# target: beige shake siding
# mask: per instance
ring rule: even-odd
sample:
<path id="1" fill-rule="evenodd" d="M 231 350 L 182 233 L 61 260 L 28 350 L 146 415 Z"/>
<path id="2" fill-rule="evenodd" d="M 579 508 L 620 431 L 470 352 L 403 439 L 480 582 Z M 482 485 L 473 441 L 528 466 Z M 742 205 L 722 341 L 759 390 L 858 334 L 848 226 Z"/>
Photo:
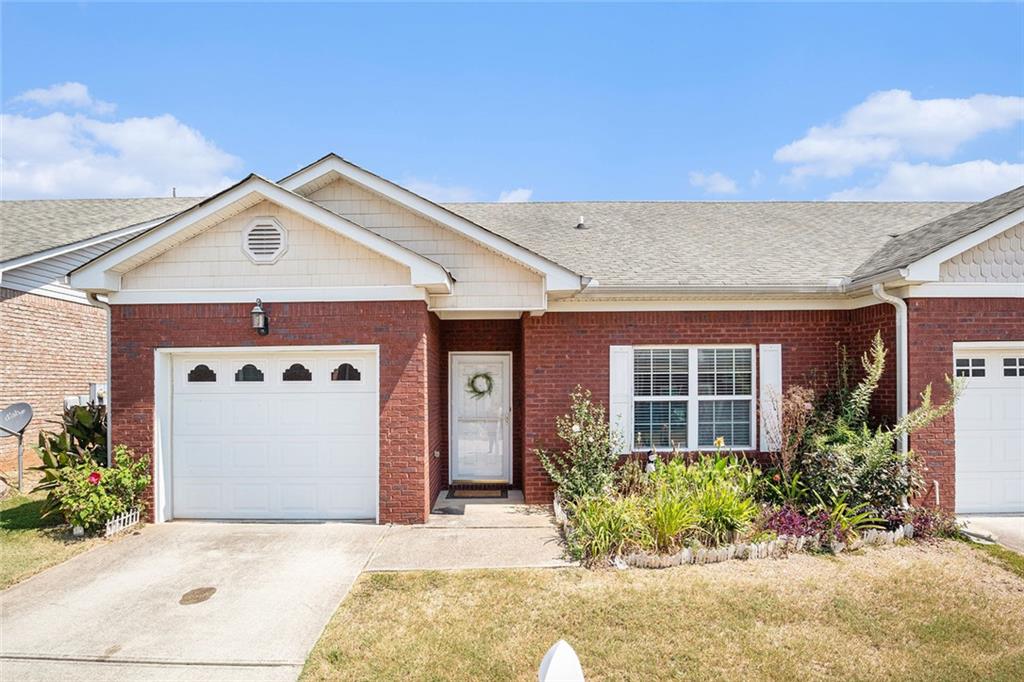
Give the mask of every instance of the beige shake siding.
<path id="1" fill-rule="evenodd" d="M 448 270 L 456 280 L 451 296 L 431 296 L 430 305 L 436 309 L 527 308 L 542 308 L 545 302 L 542 276 L 449 229 L 424 218 L 346 180 L 340 179 L 311 193 L 308 198 L 345 217 L 440 264 Z"/>

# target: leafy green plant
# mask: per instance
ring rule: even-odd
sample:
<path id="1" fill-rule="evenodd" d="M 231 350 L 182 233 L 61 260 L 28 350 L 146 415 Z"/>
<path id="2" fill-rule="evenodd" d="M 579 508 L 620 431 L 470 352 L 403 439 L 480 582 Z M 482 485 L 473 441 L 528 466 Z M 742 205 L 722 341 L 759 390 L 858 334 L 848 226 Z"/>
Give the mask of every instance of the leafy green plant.
<path id="1" fill-rule="evenodd" d="M 564 499 L 570 503 L 588 496 L 594 496 L 609 490 L 615 481 L 615 470 L 621 445 L 618 438 L 611 430 L 602 405 L 593 401 L 590 391 L 577 386 L 571 395 L 570 413 L 556 418 L 556 434 L 568 444 L 563 451 L 550 453 L 543 450 L 536 450 L 538 459 Z"/>
<path id="2" fill-rule="evenodd" d="M 44 516 L 58 513 L 71 525 L 93 531 L 115 516 L 136 507 L 144 507 L 143 493 L 151 481 L 148 457 L 136 458 L 127 447 L 120 445 L 115 448 L 113 468 L 99 467 L 88 453 L 64 453 L 46 473 L 50 478 L 48 503 L 52 503 L 52 509 L 44 508 Z"/>
<path id="3" fill-rule="evenodd" d="M 644 519 L 654 549 L 660 552 L 669 552 L 677 546 L 684 535 L 698 528 L 699 519 L 697 511 L 691 499 L 680 495 L 675 491 L 662 486 L 647 502 L 647 512 Z"/>
<path id="4" fill-rule="evenodd" d="M 809 494 L 808 488 L 804 483 L 799 473 L 786 474 L 784 470 L 773 471 L 770 476 L 762 479 L 763 483 L 758 492 L 761 499 L 779 505 L 798 506 L 807 501 Z"/>
<path id="5" fill-rule="evenodd" d="M 818 496 L 818 508 L 828 514 L 825 533 L 829 540 L 847 543 L 857 538 L 864 530 L 882 527 L 883 520 L 874 514 L 865 502 L 852 505 L 846 501 L 847 494 L 843 493 L 832 497 L 828 503 Z"/>
<path id="6" fill-rule="evenodd" d="M 733 487 L 724 484 L 720 481 L 714 482 L 708 481 L 692 498 L 696 521 L 695 526 L 701 533 L 702 538 L 708 544 L 715 546 L 726 544 L 732 541 L 741 533 L 747 530 L 759 512 L 757 505 L 749 496 Z"/>
<path id="7" fill-rule="evenodd" d="M 627 546 L 649 544 L 643 521 L 643 512 L 638 498 L 598 496 L 579 499 L 572 507 L 573 528 L 567 539 L 570 555 L 576 559 L 592 562 L 612 556 L 620 555 Z"/>
<path id="8" fill-rule="evenodd" d="M 809 430 L 806 449 L 797 455 L 793 465 L 808 489 L 821 492 L 831 490 L 843 491 L 854 504 L 864 503 L 878 514 L 903 506 L 922 489 L 924 482 L 922 461 L 913 451 L 901 452 L 897 446 L 901 438 L 948 414 L 952 409 L 964 386 L 960 380 L 949 380 L 950 399 L 940 405 L 933 404 L 931 385 L 920 394 L 920 405 L 890 427 L 883 425 L 872 428 L 868 422 L 868 411 L 872 397 L 884 372 L 886 351 L 880 334 L 876 334 L 870 349 L 862 358 L 864 377 L 851 391 L 845 376 L 846 362 L 841 360 L 838 388 L 828 394 L 816 411 Z"/>
<path id="9" fill-rule="evenodd" d="M 615 487 L 619 494 L 643 496 L 649 494 L 652 488 L 652 484 L 648 475 L 644 470 L 644 466 L 638 459 L 629 458 L 615 471 Z"/>

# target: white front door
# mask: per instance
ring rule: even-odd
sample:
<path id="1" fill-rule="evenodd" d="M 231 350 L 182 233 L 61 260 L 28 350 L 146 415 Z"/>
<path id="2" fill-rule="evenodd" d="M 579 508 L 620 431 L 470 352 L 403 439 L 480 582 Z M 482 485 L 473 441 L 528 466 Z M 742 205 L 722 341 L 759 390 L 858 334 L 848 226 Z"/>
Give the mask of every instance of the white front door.
<path id="1" fill-rule="evenodd" d="M 954 368 L 957 375 L 963 377 L 967 385 L 955 408 L 956 486 L 956 511 L 962 513 L 1024 513 L 1024 344 L 1001 349 L 976 349 L 962 348 L 955 351 Z"/>
<path id="2" fill-rule="evenodd" d="M 449 444 L 450 456 L 449 477 L 451 481 L 470 481 L 511 482 L 511 353 L 450 353 L 449 358 Z"/>
<path id="3" fill-rule="evenodd" d="M 374 519 L 378 511 L 378 391 L 376 354 L 373 350 L 293 351 L 190 352 L 173 355 L 172 482 L 173 517 L 182 518 L 250 519 Z"/>

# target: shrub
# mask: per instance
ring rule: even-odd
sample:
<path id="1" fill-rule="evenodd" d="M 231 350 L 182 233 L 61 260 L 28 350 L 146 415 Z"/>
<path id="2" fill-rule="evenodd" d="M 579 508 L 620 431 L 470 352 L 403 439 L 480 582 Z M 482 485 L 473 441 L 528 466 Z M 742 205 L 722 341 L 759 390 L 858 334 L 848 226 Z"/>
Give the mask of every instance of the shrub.
<path id="1" fill-rule="evenodd" d="M 630 458 L 615 472 L 615 486 L 620 495 L 631 495 L 644 496 L 650 493 L 652 486 L 643 464 L 635 458 Z"/>
<path id="2" fill-rule="evenodd" d="M 94 530 L 104 525 L 108 520 L 137 506 L 143 506 L 142 493 L 150 482 L 148 457 L 135 458 L 127 447 L 120 445 L 115 448 L 113 468 L 98 467 L 90 456 L 78 456 L 53 471 L 54 482 L 50 492 L 56 502 L 56 508 L 68 524 L 90 530 Z"/>
<path id="3" fill-rule="evenodd" d="M 920 405 L 892 426 L 870 427 L 867 420 L 870 402 L 884 371 L 886 351 L 880 334 L 876 334 L 870 349 L 862 358 L 864 377 L 852 390 L 847 387 L 845 354 L 840 363 L 840 376 L 835 389 L 824 397 L 812 418 L 805 450 L 794 459 L 794 466 L 809 489 L 816 492 L 839 491 L 854 505 L 864 505 L 878 513 L 906 505 L 907 500 L 919 493 L 924 483 L 921 459 L 913 452 L 899 452 L 897 446 L 901 437 L 923 427 L 951 411 L 964 385 L 959 381 L 950 381 L 951 398 L 943 404 L 933 405 L 930 384 L 920 395 Z"/>
<path id="4" fill-rule="evenodd" d="M 791 505 L 784 506 L 766 511 L 759 525 L 765 530 L 772 531 L 779 535 L 796 536 L 818 536 L 829 526 L 829 514 L 823 510 L 812 513 L 806 513 Z"/>
<path id="5" fill-rule="evenodd" d="M 960 536 L 963 524 L 957 520 L 954 514 L 930 507 L 913 507 L 906 510 L 899 510 L 903 513 L 889 517 L 890 527 L 909 523 L 913 525 L 915 538 L 924 540 L 938 538 L 956 538 Z"/>
<path id="6" fill-rule="evenodd" d="M 647 502 L 644 523 L 653 549 L 662 552 L 669 552 L 677 547 L 683 539 L 684 534 L 688 534 L 698 528 L 699 518 L 696 507 L 691 500 L 666 487 L 660 487 Z"/>
<path id="7" fill-rule="evenodd" d="M 564 451 L 550 453 L 538 449 L 536 453 L 543 467 L 556 486 L 563 499 L 570 503 L 588 496 L 596 496 L 610 489 L 615 479 L 615 469 L 621 445 L 606 420 L 604 407 L 592 401 L 590 391 L 577 386 L 571 395 L 571 405 L 569 414 L 556 418 L 556 434 L 568 444 Z"/>

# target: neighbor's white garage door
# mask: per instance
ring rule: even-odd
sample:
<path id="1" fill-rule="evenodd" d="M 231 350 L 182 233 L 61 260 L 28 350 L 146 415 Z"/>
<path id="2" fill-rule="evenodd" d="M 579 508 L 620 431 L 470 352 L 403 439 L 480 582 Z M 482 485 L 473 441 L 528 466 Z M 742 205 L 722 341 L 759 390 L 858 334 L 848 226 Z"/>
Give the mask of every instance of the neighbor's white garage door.
<path id="1" fill-rule="evenodd" d="M 179 518 L 286 519 L 375 518 L 377 511 L 378 409 L 377 359 L 373 351 L 209 354 L 175 354 L 173 363 L 172 440 L 172 486 L 173 516 Z"/>
<path id="2" fill-rule="evenodd" d="M 958 512 L 992 513 L 1001 512 L 1024 512 L 1024 347 L 1000 349 L 956 349 L 954 362 L 956 374 L 964 378 L 968 385 L 955 409 L 956 453 L 956 507 Z"/>

